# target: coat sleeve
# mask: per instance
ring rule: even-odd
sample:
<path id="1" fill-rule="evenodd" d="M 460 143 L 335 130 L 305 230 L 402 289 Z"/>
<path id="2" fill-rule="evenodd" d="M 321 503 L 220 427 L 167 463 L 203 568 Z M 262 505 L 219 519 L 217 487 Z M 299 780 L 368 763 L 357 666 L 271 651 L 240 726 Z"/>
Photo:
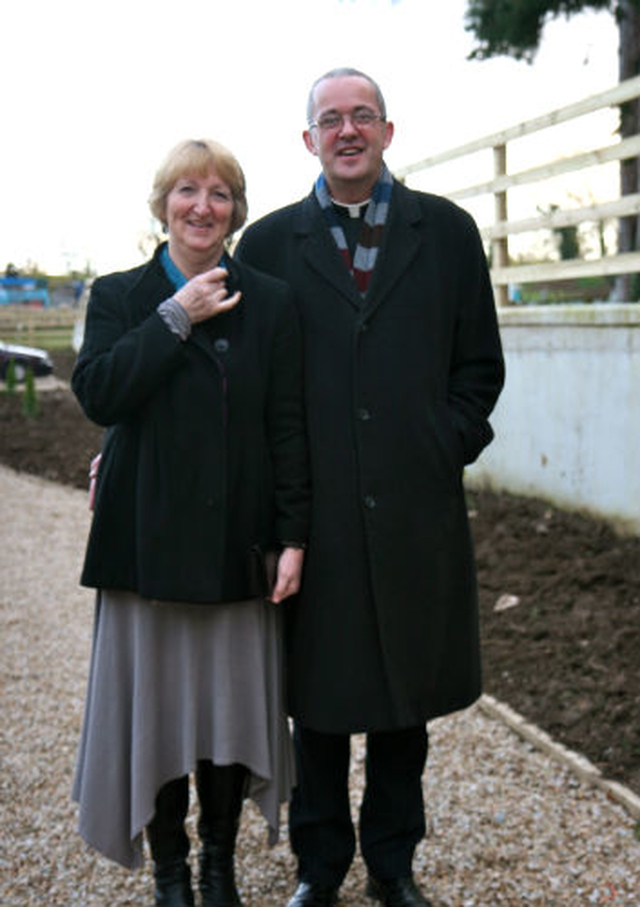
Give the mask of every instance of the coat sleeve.
<path id="1" fill-rule="evenodd" d="M 180 341 L 168 328 L 154 309 L 137 324 L 127 306 L 128 300 L 126 291 L 117 287 L 117 278 L 103 278 L 95 282 L 87 310 L 84 341 L 72 376 L 72 388 L 88 418 L 100 425 L 107 426 L 129 419 L 176 367 L 182 356 Z"/>
<path id="2" fill-rule="evenodd" d="M 504 384 L 504 363 L 495 306 L 487 263 L 479 234 L 472 218 L 464 213 L 464 228 L 456 244 L 460 256 L 458 274 L 458 314 L 449 374 L 448 399 L 454 422 L 462 440 L 464 464 L 472 463 L 493 438 L 493 432 L 488 419 Z"/>
<path id="3" fill-rule="evenodd" d="M 276 510 L 276 536 L 281 541 L 306 542 L 308 534 L 310 491 L 305 420 L 301 331 L 297 312 L 289 294 L 279 310 L 271 353 L 266 416 L 268 442 L 273 466 Z"/>

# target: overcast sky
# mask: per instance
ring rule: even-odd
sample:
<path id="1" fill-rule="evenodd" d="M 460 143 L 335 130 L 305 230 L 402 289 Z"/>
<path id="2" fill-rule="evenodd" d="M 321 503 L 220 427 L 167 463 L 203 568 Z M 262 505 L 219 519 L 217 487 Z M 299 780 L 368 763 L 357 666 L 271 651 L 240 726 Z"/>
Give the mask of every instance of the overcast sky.
<path id="1" fill-rule="evenodd" d="M 317 173 L 317 160 L 308 154 L 301 141 L 307 92 L 314 78 L 334 66 L 351 65 L 370 73 L 380 82 L 396 132 L 386 158 L 392 169 L 611 87 L 617 82 L 617 32 L 610 13 L 591 13 L 547 25 L 540 53 L 532 66 L 507 59 L 467 62 L 473 39 L 464 29 L 465 0 L 182 0 L 178 3 L 165 0 L 8 0 L 1 14 L 0 84 L 2 88 L 0 270 L 11 260 L 21 267 L 29 260 L 54 273 L 89 262 L 100 272 L 129 267 L 139 262 L 138 238 L 150 224 L 146 201 L 155 169 L 169 148 L 182 138 L 208 136 L 224 142 L 238 158 L 247 175 L 250 219 L 306 194 Z"/>

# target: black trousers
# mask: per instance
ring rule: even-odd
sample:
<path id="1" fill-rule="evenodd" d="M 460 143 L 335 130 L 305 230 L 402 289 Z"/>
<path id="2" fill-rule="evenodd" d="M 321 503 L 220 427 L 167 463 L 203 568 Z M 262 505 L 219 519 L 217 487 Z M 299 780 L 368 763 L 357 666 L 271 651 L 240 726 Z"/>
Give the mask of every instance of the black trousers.
<path id="1" fill-rule="evenodd" d="M 326 734 L 296 725 L 294 729 L 297 781 L 289 811 L 289 824 L 292 849 L 298 860 L 298 875 L 301 880 L 338 888 L 346 875 L 355 853 L 356 837 L 350 810 L 348 780 L 350 756 L 350 736 L 346 734 Z M 359 838 L 361 852 L 370 874 L 381 880 L 410 875 L 415 847 L 425 834 L 424 805 L 422 791 L 422 778 L 428 751 L 427 729 L 421 726 L 389 732 L 368 733 L 365 769 L 365 790 L 359 813 Z"/>

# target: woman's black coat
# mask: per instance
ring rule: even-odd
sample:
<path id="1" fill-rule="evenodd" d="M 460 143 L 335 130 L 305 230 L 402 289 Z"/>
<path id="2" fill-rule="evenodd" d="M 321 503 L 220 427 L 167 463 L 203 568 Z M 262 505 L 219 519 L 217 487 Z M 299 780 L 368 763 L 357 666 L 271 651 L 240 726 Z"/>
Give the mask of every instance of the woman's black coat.
<path id="1" fill-rule="evenodd" d="M 72 386 L 88 418 L 106 427 L 94 514 L 82 578 L 86 586 L 131 590 L 151 599 L 212 603 L 250 598 L 247 564 L 251 545 L 269 546 L 274 540 L 303 541 L 307 538 L 309 494 L 302 392 L 302 369 L 299 324 L 289 289 L 280 281 L 231 261 L 227 289 L 243 291 L 240 303 L 232 310 L 195 327 L 185 343 L 178 340 L 155 309 L 175 292 L 161 265 L 158 252 L 146 266 L 96 279 L 88 307 L 84 342 L 72 378 Z"/>
<path id="2" fill-rule="evenodd" d="M 478 231 L 469 215 L 445 199 L 414 192 L 395 182 L 376 270 L 364 305 L 338 253 L 314 196 L 268 216 L 245 231 L 236 256 L 289 282 L 302 317 L 305 352 L 305 379 L 313 497 L 312 526 L 300 601 L 292 612 L 289 660 L 290 711 L 305 726 L 328 732 L 351 732 L 411 726 L 470 704 L 481 692 L 476 581 L 462 480 L 463 466 L 473 461 L 493 436 L 487 420 L 503 384 L 503 362 L 490 281 Z"/>

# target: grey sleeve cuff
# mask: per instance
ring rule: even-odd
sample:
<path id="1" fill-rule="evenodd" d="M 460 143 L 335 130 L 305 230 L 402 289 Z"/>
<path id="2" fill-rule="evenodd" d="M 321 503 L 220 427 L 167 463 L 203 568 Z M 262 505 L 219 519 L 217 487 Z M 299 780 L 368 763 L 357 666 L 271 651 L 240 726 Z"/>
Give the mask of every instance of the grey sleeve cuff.
<path id="1" fill-rule="evenodd" d="M 169 329 L 183 341 L 187 339 L 191 332 L 191 323 L 187 313 L 183 307 L 172 297 L 159 304 L 157 311 Z"/>

